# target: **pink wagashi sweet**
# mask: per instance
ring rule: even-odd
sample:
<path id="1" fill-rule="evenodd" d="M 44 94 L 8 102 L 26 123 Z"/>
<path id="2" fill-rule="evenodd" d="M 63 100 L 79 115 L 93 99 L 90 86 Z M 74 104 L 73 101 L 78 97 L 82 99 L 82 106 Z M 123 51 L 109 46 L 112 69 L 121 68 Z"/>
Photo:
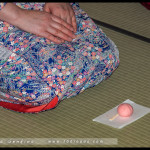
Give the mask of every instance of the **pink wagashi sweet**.
<path id="1" fill-rule="evenodd" d="M 123 103 L 119 105 L 117 109 L 118 114 L 123 117 L 130 117 L 133 113 L 133 108 L 130 104 L 126 103 Z"/>
<path id="2" fill-rule="evenodd" d="M 130 117 L 133 113 L 133 108 L 130 104 L 126 103 L 124 103 L 120 104 L 117 108 L 117 112 L 118 112 L 116 115 L 109 119 L 111 121 L 115 119 L 115 118 L 119 116 L 124 117 Z"/>

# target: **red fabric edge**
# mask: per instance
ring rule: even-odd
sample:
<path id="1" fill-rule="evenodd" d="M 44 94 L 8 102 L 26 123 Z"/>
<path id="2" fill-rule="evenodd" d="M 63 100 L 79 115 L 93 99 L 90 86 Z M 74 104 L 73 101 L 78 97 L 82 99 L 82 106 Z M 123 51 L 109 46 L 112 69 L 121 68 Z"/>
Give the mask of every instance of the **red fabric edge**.
<path id="1" fill-rule="evenodd" d="M 0 107 L 1 106 L 8 109 L 20 112 L 29 113 L 35 113 L 40 112 L 45 110 L 54 108 L 57 104 L 58 102 L 58 97 L 56 96 L 47 104 L 46 104 L 38 106 L 33 106 L 21 104 L 17 104 L 6 102 L 1 101 L 0 103 Z"/>
<path id="2" fill-rule="evenodd" d="M 145 7 L 150 10 L 150 2 L 141 2 L 141 4 Z"/>

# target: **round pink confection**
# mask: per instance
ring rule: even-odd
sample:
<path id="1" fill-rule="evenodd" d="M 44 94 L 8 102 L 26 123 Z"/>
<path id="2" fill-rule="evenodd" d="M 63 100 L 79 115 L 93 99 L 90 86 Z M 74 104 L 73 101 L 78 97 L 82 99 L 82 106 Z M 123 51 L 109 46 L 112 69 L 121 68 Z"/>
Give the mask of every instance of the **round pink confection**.
<path id="1" fill-rule="evenodd" d="M 133 108 L 130 104 L 126 103 L 123 103 L 119 105 L 117 109 L 119 115 L 123 117 L 130 117 L 131 116 L 133 112 Z"/>

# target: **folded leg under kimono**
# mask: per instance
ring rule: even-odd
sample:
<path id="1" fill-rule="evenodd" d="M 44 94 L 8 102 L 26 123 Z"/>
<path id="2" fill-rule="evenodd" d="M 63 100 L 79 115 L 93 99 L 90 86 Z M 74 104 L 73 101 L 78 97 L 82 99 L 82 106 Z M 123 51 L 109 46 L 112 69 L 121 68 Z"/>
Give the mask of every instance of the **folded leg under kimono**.
<path id="1" fill-rule="evenodd" d="M 85 11 L 82 10 L 77 3 L 71 3 L 71 4 L 76 16 L 77 26 L 77 33 L 76 31 L 77 38 L 71 42 L 67 42 L 60 44 L 56 44 L 46 39 L 21 30 L 3 21 L 0 22 L 1 27 L 0 34 L 0 106 L 9 109 L 21 112 L 35 113 L 54 108 L 64 99 L 75 96 L 88 88 L 93 87 L 109 77 L 119 64 L 119 52 L 113 41 L 107 37 L 105 33 L 95 24 Z M 39 3 L 36 5 L 33 3 L 15 3 L 19 6 L 23 8 L 28 5 L 28 9 L 36 9 L 42 10 L 44 3 Z M 7 27 L 7 32 L 2 29 Z"/>

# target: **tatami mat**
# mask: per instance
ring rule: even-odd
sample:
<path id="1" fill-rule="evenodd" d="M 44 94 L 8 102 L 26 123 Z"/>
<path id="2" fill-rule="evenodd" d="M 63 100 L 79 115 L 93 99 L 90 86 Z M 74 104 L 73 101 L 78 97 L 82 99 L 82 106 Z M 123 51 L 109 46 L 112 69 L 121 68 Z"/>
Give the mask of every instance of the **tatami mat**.
<path id="1" fill-rule="evenodd" d="M 144 7 L 138 2 L 105 2 L 107 3 L 101 2 L 94 3 L 90 2 L 92 3 L 79 3 L 81 8 L 87 12 L 88 12 L 88 15 L 95 19 L 99 20 L 101 21 L 112 25 L 123 29 L 140 35 L 150 38 L 150 21 L 149 17 L 150 15 L 150 11 Z"/>
<path id="2" fill-rule="evenodd" d="M 149 70 L 150 62 L 150 44 L 117 32 L 104 27 L 100 26 L 101 28 L 106 34 L 109 37 L 114 41 L 118 48 L 120 53 L 120 64 L 117 70 L 113 73 L 111 77 L 94 87 L 86 90 L 80 94 L 75 97 L 62 101 L 55 109 L 47 111 L 37 114 L 23 114 L 1 108 L 0 109 L 0 116 L 1 120 L 0 127 L 0 138 L 117 138 L 119 144 L 115 145 L 91 145 L 94 147 L 150 147 L 150 114 L 148 114 L 138 120 L 127 126 L 121 129 L 117 129 L 92 121 L 96 117 L 102 114 L 128 99 L 147 107 L 150 107 L 150 68 Z M 82 147 L 82 145 L 33 145 L 33 147 Z M 0 143 L 0 147 L 17 147 L 22 146 L 20 145 L 13 145 L 9 144 L 5 146 Z M 29 145 L 22 145 L 23 147 L 29 147 Z M 85 144 L 84 147 L 92 147 Z"/>

